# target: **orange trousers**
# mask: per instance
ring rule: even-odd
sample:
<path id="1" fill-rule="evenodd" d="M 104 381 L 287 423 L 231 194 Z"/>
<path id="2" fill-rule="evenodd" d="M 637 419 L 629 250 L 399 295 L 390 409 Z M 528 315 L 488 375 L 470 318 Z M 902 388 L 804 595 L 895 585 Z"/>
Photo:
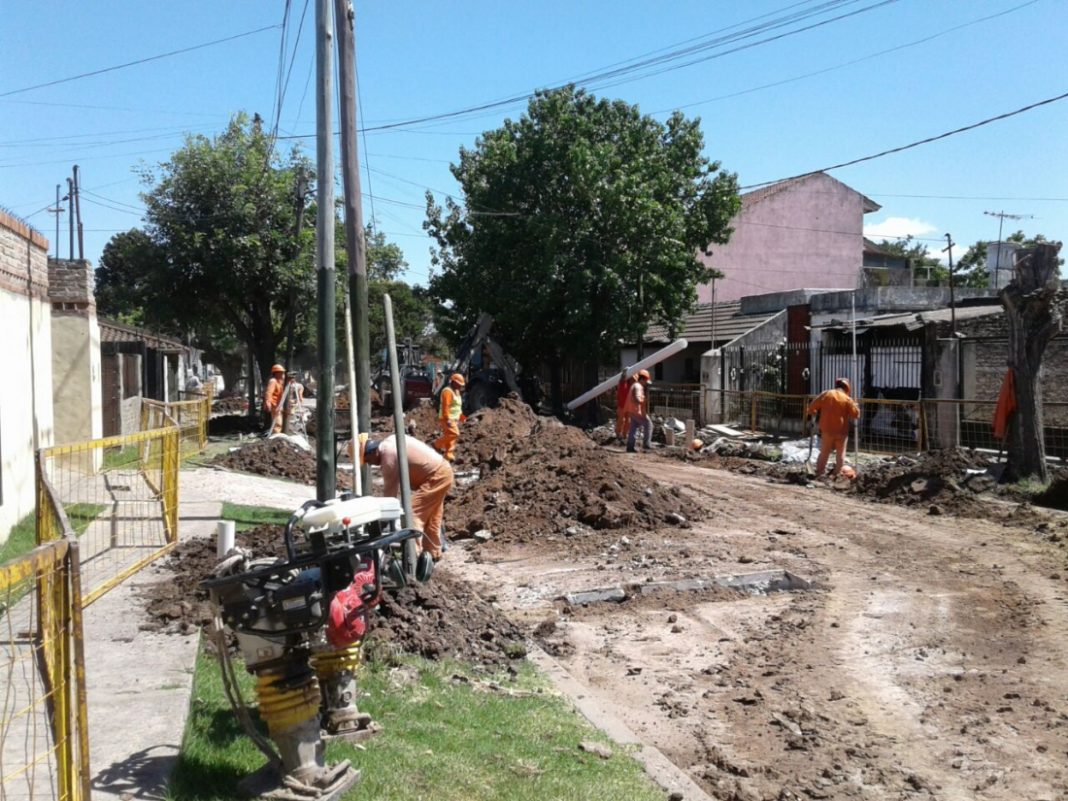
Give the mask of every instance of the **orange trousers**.
<path id="1" fill-rule="evenodd" d="M 837 476 L 841 471 L 844 465 L 844 456 L 849 436 L 848 434 L 834 436 L 821 433 L 820 438 L 821 444 L 816 469 L 816 476 L 822 475 L 826 467 L 831 451 L 835 451 L 836 463 L 832 475 Z"/>
<path id="2" fill-rule="evenodd" d="M 441 535 L 441 528 L 445 498 L 454 481 L 452 468 L 447 461 L 443 461 L 439 467 L 412 493 L 412 501 L 413 527 L 422 531 L 421 549 L 428 551 L 435 560 L 442 556 Z"/>
<path id="3" fill-rule="evenodd" d="M 455 457 L 455 449 L 459 436 L 459 420 L 441 420 L 440 423 L 442 430 L 442 434 L 433 442 L 433 447 L 444 455 L 449 462 L 454 461 Z"/>

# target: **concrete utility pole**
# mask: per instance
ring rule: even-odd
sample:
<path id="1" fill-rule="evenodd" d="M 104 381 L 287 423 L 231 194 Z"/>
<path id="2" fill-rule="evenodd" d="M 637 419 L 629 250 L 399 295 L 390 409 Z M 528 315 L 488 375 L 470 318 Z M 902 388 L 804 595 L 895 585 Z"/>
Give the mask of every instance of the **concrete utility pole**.
<path id="1" fill-rule="evenodd" d="M 74 247 L 74 183 L 72 178 L 67 177 L 68 193 L 68 200 L 69 204 L 68 209 L 69 243 L 68 256 L 69 259 L 73 261 Z"/>
<path id="2" fill-rule="evenodd" d="M 948 252 L 949 285 L 950 293 L 951 322 L 952 334 L 955 339 L 957 334 L 955 310 L 955 293 L 954 270 L 952 255 L 952 249 L 954 244 L 951 239 L 951 235 L 948 233 L 944 235 L 947 242 L 947 247 L 941 250 L 945 253 Z"/>
<path id="3" fill-rule="evenodd" d="M 316 0 L 316 41 L 317 191 L 316 264 L 318 283 L 318 328 L 317 337 L 320 378 L 317 390 L 316 486 L 318 501 L 328 501 L 336 496 L 336 469 L 334 403 L 336 349 L 335 334 L 334 203 L 333 182 L 334 172 L 332 146 L 333 63 L 332 52 L 334 34 L 330 0 Z"/>
<path id="4" fill-rule="evenodd" d="M 999 228 L 996 255 L 997 262 L 994 268 L 994 288 L 998 290 L 999 275 L 1001 256 L 1001 251 L 1000 246 L 1002 242 L 1003 224 L 1005 218 L 1016 220 L 1027 219 L 1033 219 L 1033 215 L 1025 215 L 1009 213 L 1002 211 L 996 212 L 988 211 L 984 211 L 985 215 L 999 217 Z M 990 269 L 988 264 L 988 270 Z"/>
<path id="5" fill-rule="evenodd" d="M 354 13 L 349 0 L 334 0 L 338 56 L 342 174 L 343 178 L 349 302 L 347 306 L 352 326 L 355 367 L 355 393 L 350 386 L 350 400 L 356 398 L 356 425 L 352 434 L 370 431 L 370 387 L 371 381 L 368 314 L 368 283 L 357 138 L 357 114 L 355 64 Z M 369 466 L 361 466 L 362 486 L 366 494 L 372 494 Z"/>
<path id="6" fill-rule="evenodd" d="M 60 216 L 64 209 L 61 205 L 60 190 L 60 185 L 56 184 L 56 201 L 54 206 L 47 209 L 48 212 L 55 214 L 56 230 L 54 243 L 55 247 L 55 260 L 59 259 L 58 243 L 60 234 Z"/>
<path id="7" fill-rule="evenodd" d="M 73 183 L 74 191 L 72 205 L 76 218 L 79 261 L 84 260 L 84 251 L 83 228 L 82 220 L 80 212 L 80 192 L 79 169 L 78 165 L 73 165 Z"/>

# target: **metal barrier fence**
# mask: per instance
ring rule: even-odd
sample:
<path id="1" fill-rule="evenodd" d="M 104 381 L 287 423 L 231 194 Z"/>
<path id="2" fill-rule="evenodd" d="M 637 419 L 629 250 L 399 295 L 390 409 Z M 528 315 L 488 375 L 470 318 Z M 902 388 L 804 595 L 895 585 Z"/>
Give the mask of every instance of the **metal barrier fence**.
<path id="1" fill-rule="evenodd" d="M 38 488 L 44 485 L 54 487 L 55 495 L 79 539 L 86 605 L 173 547 L 177 543 L 178 508 L 179 428 L 171 427 L 43 449 L 37 455 Z M 60 535 L 46 525 L 44 516 L 38 514 L 37 540 L 40 545 Z"/>
<path id="2" fill-rule="evenodd" d="M 701 405 L 701 384 L 659 384 L 655 383 L 647 390 L 648 396 L 650 413 L 664 417 L 674 417 L 681 420 L 694 419 L 698 426 L 703 425 Z"/>
<path id="3" fill-rule="evenodd" d="M 861 413 L 858 423 L 860 448 L 865 451 L 892 454 L 912 454 L 922 451 L 955 447 L 973 448 L 997 452 L 1002 446 L 993 436 L 992 422 L 996 400 L 915 399 L 911 400 L 863 399 L 858 401 Z M 721 409 L 719 422 L 748 430 L 785 438 L 804 437 L 804 415 L 814 395 L 790 395 L 759 391 L 716 391 L 716 408 Z M 1068 461 L 1068 402 L 1045 402 L 1043 406 L 1044 437 L 1047 456 Z"/>
<path id="4" fill-rule="evenodd" d="M 45 799 L 64 801 L 89 801 L 90 781 L 81 586 L 79 571 L 79 546 L 70 521 L 46 479 L 38 483 L 37 527 L 47 540 L 28 553 L 0 565 L 0 733 L 0 797 L 6 801 Z"/>
<path id="5" fill-rule="evenodd" d="M 172 402 L 163 402 L 143 398 L 141 406 L 141 431 L 143 432 L 174 425 L 179 428 L 180 451 L 183 458 L 202 451 L 206 444 L 208 424 L 211 412 L 211 397 L 203 395 L 195 399 Z"/>

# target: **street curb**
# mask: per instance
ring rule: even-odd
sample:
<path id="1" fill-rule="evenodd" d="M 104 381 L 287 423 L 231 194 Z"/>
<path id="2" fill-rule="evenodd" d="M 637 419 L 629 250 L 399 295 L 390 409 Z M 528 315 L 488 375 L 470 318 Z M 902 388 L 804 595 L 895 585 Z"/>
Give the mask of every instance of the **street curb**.
<path id="1" fill-rule="evenodd" d="M 653 781 L 679 801 L 716 801 L 704 791 L 683 770 L 673 763 L 657 748 L 644 742 L 622 721 L 611 711 L 607 703 L 593 696 L 588 689 L 558 662 L 535 644 L 528 644 L 528 659 L 550 678 L 555 688 L 592 724 L 621 745 L 637 746 L 634 750 L 629 752 L 643 767 Z"/>

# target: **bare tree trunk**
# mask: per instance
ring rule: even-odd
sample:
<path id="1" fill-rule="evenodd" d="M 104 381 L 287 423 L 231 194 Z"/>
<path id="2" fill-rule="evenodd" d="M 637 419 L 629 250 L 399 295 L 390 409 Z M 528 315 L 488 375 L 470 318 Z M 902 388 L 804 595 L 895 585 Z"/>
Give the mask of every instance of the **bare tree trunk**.
<path id="1" fill-rule="evenodd" d="M 1007 437 L 1007 463 L 1003 481 L 1016 481 L 1028 477 L 1035 477 L 1043 483 L 1048 481 L 1043 432 L 1042 358 L 1049 340 L 1062 330 L 1065 309 L 1068 304 L 1068 294 L 1060 286 L 1058 258 L 1061 243 L 1041 243 L 1021 253 L 1014 268 L 1014 278 L 999 294 L 1006 311 L 1009 331 L 1007 364 L 1014 372 L 1017 409 L 1009 421 Z"/>

